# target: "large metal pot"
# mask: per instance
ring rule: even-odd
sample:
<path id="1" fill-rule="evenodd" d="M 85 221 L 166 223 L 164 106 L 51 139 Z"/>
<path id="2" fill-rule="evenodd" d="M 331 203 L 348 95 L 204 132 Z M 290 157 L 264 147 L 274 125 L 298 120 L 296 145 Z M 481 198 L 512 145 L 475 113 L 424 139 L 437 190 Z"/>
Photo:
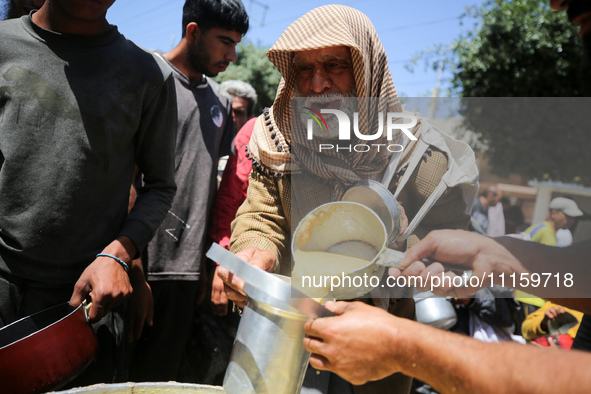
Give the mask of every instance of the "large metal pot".
<path id="1" fill-rule="evenodd" d="M 234 344 L 230 362 L 224 378 L 223 387 L 226 392 L 232 394 L 274 393 L 279 394 L 300 393 L 310 354 L 304 349 L 303 340 L 305 335 L 303 327 L 309 318 L 288 306 L 290 294 L 282 292 L 280 287 L 275 292 L 272 286 L 263 290 L 246 283 L 244 289 L 249 296 L 248 302 L 244 308 Z M 277 276 L 283 280 L 289 282 L 289 278 Z"/>
<path id="2" fill-rule="evenodd" d="M 43 392 L 60 388 L 79 374 L 93 361 L 98 345 L 94 332 L 88 322 L 82 305 L 73 308 L 67 302 L 39 312 L 19 320 L 0 329 L 0 391 L 10 393 L 28 393 Z"/>

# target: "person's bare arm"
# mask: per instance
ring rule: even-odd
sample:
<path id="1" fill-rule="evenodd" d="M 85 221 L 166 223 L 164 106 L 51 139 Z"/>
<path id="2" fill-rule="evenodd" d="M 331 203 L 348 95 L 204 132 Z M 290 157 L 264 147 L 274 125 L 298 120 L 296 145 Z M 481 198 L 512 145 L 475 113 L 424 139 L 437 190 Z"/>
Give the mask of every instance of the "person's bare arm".
<path id="1" fill-rule="evenodd" d="M 453 288 L 449 283 L 434 290 L 439 295 L 463 296 L 472 294 L 479 289 L 490 285 L 491 273 L 495 284 L 517 288 L 571 308 L 591 313 L 591 290 L 587 284 L 591 279 L 591 267 L 586 263 L 591 252 L 591 242 L 579 243 L 566 248 L 552 247 L 508 237 L 490 238 L 462 230 L 438 230 L 430 233 L 421 241 L 408 250 L 406 258 L 400 263 L 404 270 L 391 269 L 390 274 L 394 276 L 404 275 L 409 276 L 420 275 L 427 282 L 428 277 L 439 276 L 445 271 L 443 266 L 437 262 L 426 267 L 419 259 L 430 258 L 443 262 L 466 266 L 473 270 L 473 276 L 488 279 L 480 282 L 480 287 Z M 540 281 L 535 286 L 532 280 L 534 273 Z M 446 275 L 455 276 L 448 271 Z"/>
<path id="2" fill-rule="evenodd" d="M 306 323 L 305 329 L 308 336 L 304 340 L 305 348 L 312 352 L 310 363 L 314 368 L 333 371 L 354 384 L 380 379 L 398 371 L 424 381 L 442 393 L 497 393 L 501 392 L 524 393 L 586 392 L 591 385 L 591 375 L 586 372 L 591 366 L 591 354 L 575 351 L 550 350 L 513 343 L 483 343 L 468 337 L 433 328 L 410 320 L 398 318 L 380 309 L 358 302 L 352 303 L 327 303 L 327 307 L 340 316 L 311 320 Z M 535 361 L 535 376 L 530 372 Z"/>

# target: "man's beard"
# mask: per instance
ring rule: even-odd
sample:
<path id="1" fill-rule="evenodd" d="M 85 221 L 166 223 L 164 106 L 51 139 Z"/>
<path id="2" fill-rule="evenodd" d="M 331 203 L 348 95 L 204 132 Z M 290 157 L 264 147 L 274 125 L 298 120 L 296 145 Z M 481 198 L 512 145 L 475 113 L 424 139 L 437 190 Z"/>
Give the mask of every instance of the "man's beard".
<path id="1" fill-rule="evenodd" d="M 211 55 L 207 52 L 207 48 L 200 39 L 195 45 L 188 47 L 188 52 L 187 61 L 190 68 L 193 72 L 195 72 L 206 75 L 208 77 L 214 77 L 219 74 L 219 70 L 212 70 L 208 67 L 211 61 Z M 214 66 L 222 64 L 222 63 L 227 66 L 230 62 L 217 62 Z"/>
<path id="2" fill-rule="evenodd" d="M 296 85 L 294 92 L 295 98 L 301 98 L 298 102 L 298 106 L 305 108 L 313 108 L 318 104 L 326 104 L 332 102 L 339 102 L 338 109 L 346 113 L 352 121 L 353 118 L 352 114 L 358 110 L 356 96 L 357 98 L 357 90 L 354 88 L 345 94 L 339 93 L 323 93 L 319 94 L 313 93 L 307 96 L 302 96 Z M 333 140 L 337 140 L 339 136 L 339 121 L 335 114 L 321 114 L 326 122 L 326 126 L 327 130 L 321 133 L 320 130 L 315 130 L 314 138 L 327 141 Z M 308 120 L 311 119 L 308 112 L 301 110 L 299 112 L 299 118 L 302 126 L 307 129 Z M 316 128 L 316 122 L 314 122 L 312 127 Z M 354 125 L 351 122 L 351 127 Z"/>

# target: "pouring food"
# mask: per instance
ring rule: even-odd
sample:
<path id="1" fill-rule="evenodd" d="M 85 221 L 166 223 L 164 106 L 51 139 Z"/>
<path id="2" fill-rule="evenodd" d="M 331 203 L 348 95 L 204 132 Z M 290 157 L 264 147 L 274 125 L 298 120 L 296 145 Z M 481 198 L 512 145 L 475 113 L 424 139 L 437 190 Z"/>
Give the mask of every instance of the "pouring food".
<path id="1" fill-rule="evenodd" d="M 294 261 L 292 272 L 292 285 L 314 297 L 349 299 L 362 297 L 381 284 L 380 280 L 384 275 L 386 267 L 398 267 L 404 256 L 403 252 L 388 248 L 389 235 L 383 222 L 375 212 L 363 204 L 347 201 L 329 203 L 319 206 L 302 219 L 295 231 L 292 246 L 292 254 Z M 433 260 L 426 260 L 425 264 L 431 264 Z M 458 267 L 445 264 L 449 267 L 458 268 Z"/>

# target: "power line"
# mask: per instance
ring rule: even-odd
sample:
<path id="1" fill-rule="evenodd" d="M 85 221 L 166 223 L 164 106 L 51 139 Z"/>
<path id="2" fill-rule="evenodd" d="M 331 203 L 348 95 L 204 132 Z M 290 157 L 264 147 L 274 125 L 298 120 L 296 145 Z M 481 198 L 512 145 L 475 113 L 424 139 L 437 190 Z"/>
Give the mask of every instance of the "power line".
<path id="1" fill-rule="evenodd" d="M 153 13 L 153 12 L 161 9 L 167 7 L 171 7 L 171 3 L 173 3 L 168 0 L 167 1 L 156 6 L 138 13 L 134 14 L 130 17 L 126 19 L 126 22 L 132 21 L 140 17 Z"/>

